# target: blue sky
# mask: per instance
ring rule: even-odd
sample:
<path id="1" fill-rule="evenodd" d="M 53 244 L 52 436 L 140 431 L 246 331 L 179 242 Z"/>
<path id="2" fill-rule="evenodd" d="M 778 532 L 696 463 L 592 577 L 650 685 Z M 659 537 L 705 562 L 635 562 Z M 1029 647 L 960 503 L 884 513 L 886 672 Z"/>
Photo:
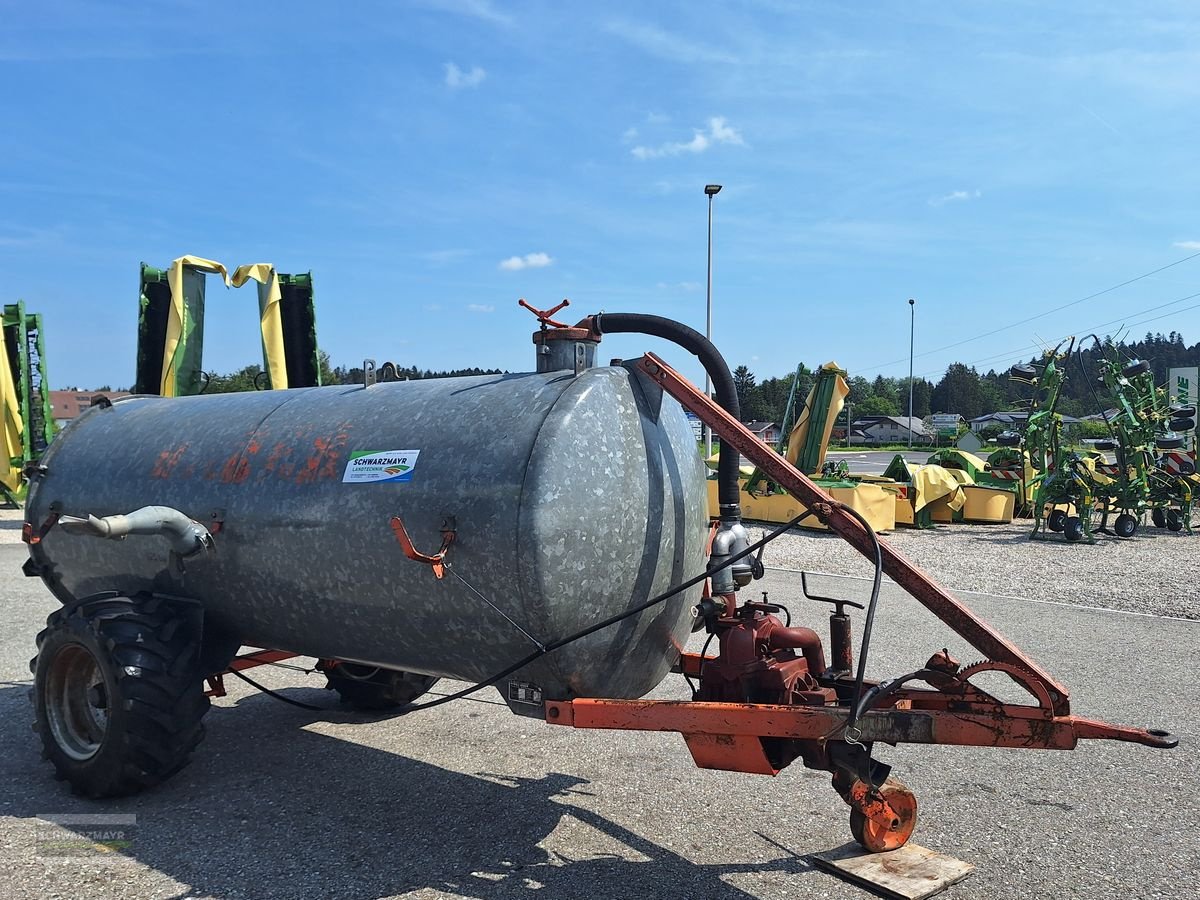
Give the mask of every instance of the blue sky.
<path id="1" fill-rule="evenodd" d="M 320 341 L 336 363 L 355 364 L 366 356 L 425 367 L 532 368 L 531 317 L 515 305 L 520 296 L 542 307 L 569 296 L 571 312 L 648 311 L 704 328 L 707 182 L 725 185 L 715 201 L 714 339 L 729 359 L 767 377 L 833 358 L 856 374 L 907 375 L 908 296 L 917 298 L 916 371 L 936 379 L 951 360 L 1003 368 L 1047 342 L 1109 322 L 1200 337 L 1199 297 L 1146 312 L 1200 291 L 1200 257 L 1012 329 L 1004 327 L 1200 252 L 1200 115 L 1200 10 L 1193 4 L 794 3 L 758 0 L 600 4 L 440 0 L 387 3 L 0 3 L 0 298 L 44 313 L 53 385 L 128 385 L 133 377 L 138 262 L 163 266 L 184 253 L 314 273 Z M 209 281 L 205 368 L 227 372 L 260 358 L 253 290 L 228 291 Z M 655 349 L 702 377 L 682 355 L 650 339 L 621 336 L 605 341 L 604 358 Z"/>

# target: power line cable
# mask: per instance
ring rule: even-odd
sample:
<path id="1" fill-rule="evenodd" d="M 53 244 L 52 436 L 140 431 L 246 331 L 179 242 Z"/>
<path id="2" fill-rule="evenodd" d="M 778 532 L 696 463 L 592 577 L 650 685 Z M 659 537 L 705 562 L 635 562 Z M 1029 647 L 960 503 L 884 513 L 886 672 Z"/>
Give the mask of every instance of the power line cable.
<path id="1" fill-rule="evenodd" d="M 1198 308 L 1199 304 L 1189 306 L 1149 318 L 1131 322 L 1122 317 L 1107 322 L 1081 329 L 1076 329 L 1077 332 L 1096 332 L 1111 325 L 1118 324 L 1131 328 Z M 1015 355 L 1027 352 L 1025 347 L 970 361 L 964 365 L 975 366 L 980 364 L 1013 357 Z M 1196 292 L 1166 303 L 1144 309 L 1134 315 L 1141 315 L 1169 307 L 1195 298 L 1200 297 L 1200 292 Z M 916 374 L 913 378 L 942 373 L 944 369 L 935 369 Z M 1063 335 L 1063 339 L 1070 335 Z"/>
<path id="2" fill-rule="evenodd" d="M 1112 292 L 1199 257 L 1200 251 L 1188 256 L 1099 291 L 1037 314 L 990 331 L 937 348 L 916 354 L 917 358 L 927 356 L 970 343 L 1036 320 Z M 863 368 L 874 371 L 907 361 L 908 357 L 903 358 Z"/>

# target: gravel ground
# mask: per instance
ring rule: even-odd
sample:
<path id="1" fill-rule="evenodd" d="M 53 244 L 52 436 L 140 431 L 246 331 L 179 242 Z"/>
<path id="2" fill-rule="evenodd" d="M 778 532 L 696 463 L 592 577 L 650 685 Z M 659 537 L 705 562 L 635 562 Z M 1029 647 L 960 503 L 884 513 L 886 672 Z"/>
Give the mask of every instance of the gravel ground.
<path id="1" fill-rule="evenodd" d="M 1200 548 L 1200 527 L 1194 536 L 1148 527 L 1127 541 L 1099 534 L 1097 544 L 1068 544 L 1058 536 L 1046 541 L 1029 541 L 1032 520 L 1018 520 L 1008 525 L 947 525 L 925 530 L 898 529 L 884 539 L 950 589 L 1200 620 L 1200 596 L 1189 573 Z M 765 566 L 870 578 L 872 565 L 840 538 L 829 534 L 796 529 L 770 543 L 763 554 Z M 755 540 L 764 532 L 762 527 L 750 527 Z"/>

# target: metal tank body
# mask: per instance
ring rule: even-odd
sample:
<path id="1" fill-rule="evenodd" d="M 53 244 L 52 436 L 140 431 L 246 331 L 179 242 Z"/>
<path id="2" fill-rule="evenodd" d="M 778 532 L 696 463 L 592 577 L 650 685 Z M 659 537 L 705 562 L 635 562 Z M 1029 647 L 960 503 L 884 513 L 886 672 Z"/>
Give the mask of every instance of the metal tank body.
<path id="1" fill-rule="evenodd" d="M 172 506 L 205 525 L 219 520 L 215 554 L 188 561 L 182 575 L 170 563 L 166 543 L 150 536 L 108 541 L 51 528 L 30 553 L 50 588 L 62 602 L 104 590 L 151 590 L 200 600 L 208 627 L 223 628 L 246 644 L 472 681 L 488 677 L 534 651 L 533 644 L 451 572 L 438 581 L 430 568 L 405 558 L 389 525 L 399 515 L 419 550 L 436 551 L 444 517 L 454 516 L 457 532 L 448 559 L 457 573 L 542 644 L 561 638 L 632 606 L 702 571 L 707 520 L 704 471 L 682 409 L 644 377 L 622 366 L 582 370 L 174 398 L 134 397 L 88 412 L 59 436 L 42 460 L 46 471 L 31 485 L 26 519 L 36 531 L 54 510 L 73 516 L 120 514 L 148 505 Z M 511 677 L 541 686 L 547 699 L 578 696 L 639 697 L 666 675 L 685 639 L 699 587 L 540 659 Z M 395 463 L 403 450 L 412 468 L 367 466 L 385 480 L 356 482 L 355 455 L 379 452 Z"/>

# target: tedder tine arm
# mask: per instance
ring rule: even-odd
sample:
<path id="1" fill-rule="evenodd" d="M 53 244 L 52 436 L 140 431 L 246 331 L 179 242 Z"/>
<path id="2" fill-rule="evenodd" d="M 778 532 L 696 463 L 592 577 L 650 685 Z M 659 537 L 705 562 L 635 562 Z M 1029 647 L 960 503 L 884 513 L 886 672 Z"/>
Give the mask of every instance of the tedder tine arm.
<path id="1" fill-rule="evenodd" d="M 814 513 L 831 529 L 869 559 L 874 560 L 874 538 L 857 520 L 840 508 L 837 502 L 801 472 L 761 441 L 743 425 L 654 354 L 648 353 L 637 362 L 638 368 L 711 428 L 732 447 L 760 467 L 763 472 Z M 938 584 L 933 579 L 882 539 L 880 545 L 885 573 L 986 657 L 1018 666 L 1042 681 L 1050 694 L 1055 714 L 1061 716 L 1069 715 L 1069 697 L 1067 689 Z"/>

